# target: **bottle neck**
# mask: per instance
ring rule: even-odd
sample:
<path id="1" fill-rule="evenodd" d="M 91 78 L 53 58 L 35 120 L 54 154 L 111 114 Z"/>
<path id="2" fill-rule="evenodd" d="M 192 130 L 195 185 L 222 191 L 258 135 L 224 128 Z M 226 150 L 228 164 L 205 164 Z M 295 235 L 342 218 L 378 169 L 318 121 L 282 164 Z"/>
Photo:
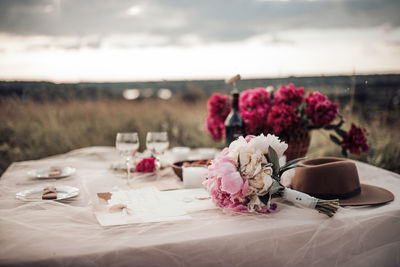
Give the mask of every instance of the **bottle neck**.
<path id="1" fill-rule="evenodd" d="M 239 93 L 235 92 L 232 95 L 232 108 L 234 111 L 238 111 L 239 109 L 238 105 L 239 103 Z"/>

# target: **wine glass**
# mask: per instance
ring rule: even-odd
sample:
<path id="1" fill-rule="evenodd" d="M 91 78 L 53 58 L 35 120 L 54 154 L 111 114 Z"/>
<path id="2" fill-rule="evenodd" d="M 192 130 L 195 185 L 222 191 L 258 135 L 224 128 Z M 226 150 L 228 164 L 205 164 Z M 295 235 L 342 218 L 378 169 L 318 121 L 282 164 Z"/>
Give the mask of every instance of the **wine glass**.
<path id="1" fill-rule="evenodd" d="M 132 133 L 117 133 L 116 140 L 116 148 L 120 153 L 120 154 L 125 160 L 125 162 L 127 170 L 127 178 L 129 184 L 130 177 L 131 157 L 133 157 L 139 148 L 139 140 L 138 133 L 134 132 L 130 132 Z"/>
<path id="2" fill-rule="evenodd" d="M 168 136 L 167 132 L 148 132 L 146 138 L 146 145 L 147 149 L 149 149 L 156 160 L 156 164 L 158 170 L 159 169 L 161 165 L 159 156 L 162 155 L 169 146 Z"/>

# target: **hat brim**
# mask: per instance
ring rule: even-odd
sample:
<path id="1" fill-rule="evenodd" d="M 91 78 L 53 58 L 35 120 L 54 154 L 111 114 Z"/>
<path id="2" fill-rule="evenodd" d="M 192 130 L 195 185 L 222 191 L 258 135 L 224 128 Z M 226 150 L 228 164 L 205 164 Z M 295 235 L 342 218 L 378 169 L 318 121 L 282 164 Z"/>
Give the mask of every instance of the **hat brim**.
<path id="1" fill-rule="evenodd" d="M 361 193 L 353 197 L 345 199 L 340 199 L 339 202 L 340 206 L 355 206 L 370 205 L 374 205 L 383 204 L 394 200 L 394 195 L 389 191 L 380 187 L 370 185 L 362 184 L 360 185 L 361 189 Z"/>

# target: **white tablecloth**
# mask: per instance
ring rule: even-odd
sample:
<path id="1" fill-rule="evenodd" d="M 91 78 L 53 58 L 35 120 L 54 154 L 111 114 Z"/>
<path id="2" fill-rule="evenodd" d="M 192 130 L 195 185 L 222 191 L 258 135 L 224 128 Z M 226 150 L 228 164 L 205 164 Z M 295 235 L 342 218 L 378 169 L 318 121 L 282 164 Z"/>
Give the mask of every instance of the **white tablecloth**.
<path id="1" fill-rule="evenodd" d="M 0 179 L 0 265 L 75 266 L 325 266 L 400 266 L 400 189 L 400 175 L 356 161 L 361 182 L 388 188 L 395 196 L 395 200 L 385 205 L 371 207 L 341 208 L 333 218 L 329 218 L 312 210 L 300 208 L 285 202 L 278 201 L 278 213 L 259 215 L 225 214 L 219 209 L 199 212 L 192 215 L 193 219 L 188 221 L 128 225 L 104 228 L 99 225 L 94 215 L 98 202 L 96 193 L 127 187 L 125 179 L 110 169 L 110 164 L 119 158 L 112 147 L 90 147 L 40 160 L 13 163 Z M 76 186 L 81 190 L 78 198 L 63 202 L 50 201 L 36 202 L 23 202 L 15 198 L 15 194 L 22 190 L 48 184 Z M 26 171 L 54 165 L 77 167 L 77 172 L 72 176 L 56 180 L 37 180 L 26 175 Z M 138 184 L 157 185 L 161 187 L 181 187 L 182 183 L 173 173 L 171 169 L 166 169 L 157 177 L 149 175 L 140 178 Z"/>

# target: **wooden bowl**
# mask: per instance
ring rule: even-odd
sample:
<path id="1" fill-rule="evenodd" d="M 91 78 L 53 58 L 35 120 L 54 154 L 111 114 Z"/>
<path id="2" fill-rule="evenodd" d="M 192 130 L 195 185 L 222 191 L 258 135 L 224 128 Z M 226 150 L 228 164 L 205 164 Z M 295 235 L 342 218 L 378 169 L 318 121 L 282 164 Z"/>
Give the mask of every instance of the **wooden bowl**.
<path id="1" fill-rule="evenodd" d="M 208 161 L 211 159 L 204 159 L 202 160 L 189 160 L 176 162 L 172 164 L 172 167 L 175 173 L 180 179 L 181 180 L 183 180 L 182 167 L 185 162 L 192 164 L 195 162 L 202 161 L 210 162 Z M 206 167 L 209 165 L 205 164 L 200 164 L 196 166 L 189 166 L 192 167 Z"/>

